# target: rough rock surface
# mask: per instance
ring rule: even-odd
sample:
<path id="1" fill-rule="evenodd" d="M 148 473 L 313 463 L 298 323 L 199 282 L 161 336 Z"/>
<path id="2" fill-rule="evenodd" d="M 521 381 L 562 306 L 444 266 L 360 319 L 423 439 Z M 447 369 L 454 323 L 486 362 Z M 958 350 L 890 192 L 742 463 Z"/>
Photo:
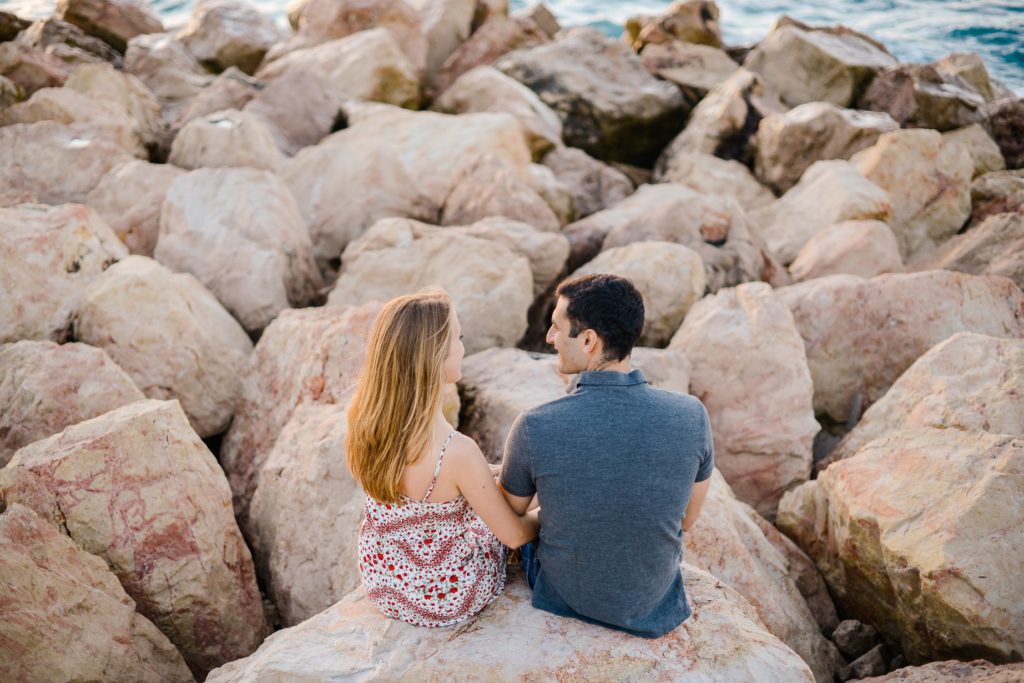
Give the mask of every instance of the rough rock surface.
<path id="1" fill-rule="evenodd" d="M 862 411 L 878 400 L 910 365 L 933 346 L 958 332 L 967 331 L 1004 338 L 1024 337 L 1024 293 L 1011 281 L 1003 277 L 971 275 L 946 271 L 929 271 L 909 274 L 886 274 L 867 280 L 849 275 L 833 275 L 779 289 L 777 294 L 791 310 L 804 342 L 814 386 L 815 414 L 826 414 L 839 423 L 858 419 Z"/>
<path id="2" fill-rule="evenodd" d="M 26 94 L 30 94 L 41 88 L 61 86 L 67 79 L 70 69 L 68 65 L 42 49 L 16 41 L 0 42 L 0 74 L 21 88 Z"/>
<path id="3" fill-rule="evenodd" d="M 566 186 L 571 193 L 575 218 L 580 219 L 612 206 L 632 194 L 634 187 L 629 178 L 612 166 L 594 159 L 581 150 L 563 146 L 555 149 L 544 156 L 543 164 L 552 170 L 558 180 Z"/>
<path id="4" fill-rule="evenodd" d="M 915 270 L 944 269 L 980 275 L 1000 275 L 1012 280 L 1020 287 L 1024 289 L 1024 212 L 992 214 L 980 224 L 972 227 L 966 232 L 943 243 L 936 249 L 913 262 L 910 267 Z"/>
<path id="5" fill-rule="evenodd" d="M 545 679 L 623 680 L 650 679 L 703 681 L 723 680 L 753 680 L 783 683 L 814 680 L 810 670 L 800 657 L 764 629 L 752 607 L 739 594 L 707 574 L 685 563 L 683 567 L 685 589 L 697 615 L 663 638 L 649 641 L 538 610 L 530 606 L 530 591 L 521 577 L 508 583 L 505 592 L 477 617 L 445 629 L 424 629 L 384 618 L 359 589 L 326 611 L 296 627 L 274 634 L 254 655 L 214 671 L 208 683 L 236 681 L 268 681 L 292 678 L 356 677 L 370 670 L 375 677 L 431 680 L 450 677 L 452 671 L 467 671 L 481 681 L 515 681 L 530 677 Z M 516 648 L 508 647 L 510 637 L 515 640 Z"/>
<path id="6" fill-rule="evenodd" d="M 24 204 L 14 208 L 0 208 L 0 339 L 0 343 L 25 339 L 65 341 L 70 333 L 71 323 L 81 292 L 113 263 L 128 256 L 128 250 L 92 208 L 80 205 L 49 206 Z"/>
<path id="7" fill-rule="evenodd" d="M 287 186 L 274 174 L 256 169 L 234 168 L 230 169 L 202 169 L 180 177 L 169 188 L 162 207 L 159 238 L 154 258 L 175 271 L 193 273 L 248 330 L 261 330 L 282 310 L 290 306 L 302 307 L 317 301 L 323 282 L 312 255 L 312 244 L 297 205 Z"/>
<path id="8" fill-rule="evenodd" d="M 493 156 L 485 156 L 467 168 L 456 180 L 451 192 L 445 200 L 440 219 L 440 225 L 465 225 L 493 216 L 499 216 L 527 223 L 543 230 L 557 232 L 560 227 L 560 221 L 544 198 L 537 193 L 528 170 Z"/>
<path id="9" fill-rule="evenodd" d="M 723 50 L 715 47 L 676 40 L 671 42 L 646 45 L 640 56 L 646 69 L 658 77 L 676 84 L 680 89 L 688 103 L 696 104 L 711 90 L 725 81 L 741 67 Z"/>
<path id="10" fill-rule="evenodd" d="M 1016 169 L 1024 168 L 1024 98 L 1012 96 L 1008 96 L 991 103 L 988 108 L 989 124 L 994 139 L 999 146 L 1006 162 L 1007 168 Z"/>
<path id="11" fill-rule="evenodd" d="M 244 330 L 194 276 L 186 273 L 173 273 L 152 259 L 133 255 L 108 268 L 84 290 L 78 309 L 74 330 L 75 339 L 102 348 L 128 374 L 147 397 L 155 399 L 178 399 L 196 432 L 203 438 L 217 434 L 227 429 L 241 391 L 241 376 L 253 346 Z"/>
<path id="12" fill-rule="evenodd" d="M 83 549 L 105 559 L 143 615 L 148 618 L 174 643 L 198 677 L 219 665 L 251 653 L 268 633 L 251 558 L 232 514 L 229 488 L 217 461 L 192 430 L 177 401 L 142 400 L 123 406 L 21 449 L 0 473 L 0 495 L 6 504 L 22 503 L 62 529 Z"/>
<path id="13" fill-rule="evenodd" d="M 865 278 L 870 278 L 883 273 L 902 272 L 904 268 L 896 238 L 891 229 L 885 223 L 874 220 L 846 221 L 825 228 L 805 243 L 788 269 L 795 283 L 835 274 L 850 274 Z"/>
<path id="14" fill-rule="evenodd" d="M 282 151 L 289 156 L 296 154 L 301 148 L 315 144 L 331 133 L 338 119 L 346 95 L 330 88 L 325 77 L 318 70 L 293 69 L 263 85 L 262 89 L 244 106 L 244 111 L 261 117 L 268 125 Z"/>
<path id="15" fill-rule="evenodd" d="M 992 80 L 985 66 L 983 58 L 978 53 L 951 53 L 931 64 L 943 77 L 955 77 L 965 82 L 974 90 L 990 102 L 1008 95 L 1007 89 L 997 82 Z"/>
<path id="16" fill-rule="evenodd" d="M 116 69 L 110 64 L 88 64 L 76 68 L 65 83 L 65 88 L 79 92 L 95 100 L 109 105 L 132 121 L 132 130 L 147 153 L 153 153 L 164 143 L 165 131 L 161 115 L 161 106 L 155 95 L 135 76 Z"/>
<path id="17" fill-rule="evenodd" d="M 902 430 L 863 446 L 856 456 L 833 464 L 816 479 L 786 495 L 780 505 L 778 525 L 814 558 L 844 610 L 853 617 L 872 624 L 901 647 L 910 662 L 957 657 L 984 656 L 994 661 L 1012 660 L 1021 650 L 1024 634 L 1019 597 L 1024 588 L 1024 578 L 1010 559 L 1021 553 L 1021 507 L 1014 502 L 1024 482 L 1024 437 L 934 428 Z"/>
<path id="18" fill-rule="evenodd" d="M 974 177 L 991 172 L 1005 170 L 1005 161 L 999 148 L 991 137 L 980 124 L 975 123 L 968 126 L 946 132 L 943 137 L 948 141 L 954 141 L 966 147 L 974 163 Z"/>
<path id="19" fill-rule="evenodd" d="M 68 427 L 144 397 L 128 375 L 101 350 L 81 343 L 56 344 L 49 341 L 24 341 L 0 346 L 0 463 L 1 468 L 19 448 L 59 432 Z"/>
<path id="20" fill-rule="evenodd" d="M 900 64 L 888 67 L 877 74 L 866 91 L 858 100 L 858 105 L 864 109 L 888 112 L 903 128 L 926 128 L 946 131 L 984 121 L 987 117 L 985 99 L 965 81 L 957 77 L 943 75 L 931 64 Z"/>
<path id="21" fill-rule="evenodd" d="M 528 309 L 533 298 L 533 279 L 528 260 L 498 243 L 463 234 L 453 234 L 444 229 L 411 222 L 381 221 L 348 247 L 343 256 L 343 268 L 328 300 L 330 305 L 356 305 L 375 300 L 383 301 L 433 285 L 446 289 L 456 304 L 464 332 L 467 354 L 494 346 L 514 346 L 526 331 Z"/>
<path id="22" fill-rule="evenodd" d="M 862 679 L 861 683 L 1015 683 L 1024 677 L 1024 663 L 998 665 L 979 659 L 968 662 L 954 660 L 930 663 L 917 667 L 904 667 L 883 676 Z"/>
<path id="23" fill-rule="evenodd" d="M 107 62 L 117 67 L 124 65 L 122 55 L 100 39 L 88 35 L 76 26 L 52 16 L 33 21 L 16 38 L 18 42 L 44 51 L 69 65 L 102 63 Z"/>
<path id="24" fill-rule="evenodd" d="M 151 257 L 156 246 L 158 236 L 161 207 L 168 190 L 174 181 L 185 174 L 184 170 L 168 164 L 155 164 L 140 160 L 132 160 L 110 170 L 87 196 L 86 203 L 95 209 L 127 247 L 130 253 Z"/>
<path id="25" fill-rule="evenodd" d="M 734 160 L 725 160 L 705 153 L 681 151 L 673 155 L 660 176 L 660 182 L 671 182 L 683 185 L 703 194 L 717 194 L 733 198 L 745 210 L 755 209 L 769 204 L 775 200 L 775 195 L 757 180 L 746 166 Z"/>
<path id="26" fill-rule="evenodd" d="M 425 76 L 428 80 L 434 76 L 449 57 L 456 51 L 472 32 L 472 26 L 477 7 L 477 0 L 408 0 L 409 4 L 419 12 L 422 22 L 423 31 L 427 40 Z"/>
<path id="27" fill-rule="evenodd" d="M 244 167 L 276 171 L 285 162 L 285 158 L 279 149 L 271 131 L 262 119 L 253 114 L 235 110 L 223 110 L 192 119 L 179 131 L 172 144 L 168 162 L 176 166 L 189 170 L 207 167 Z"/>
<path id="28" fill-rule="evenodd" d="M 246 74 L 235 67 L 229 67 L 193 97 L 179 107 L 169 107 L 168 111 L 176 114 L 169 122 L 170 136 L 176 136 L 178 132 L 194 119 L 218 112 L 231 109 L 242 110 L 266 84 Z"/>
<path id="29" fill-rule="evenodd" d="M 979 224 L 993 214 L 1012 212 L 1024 213 L 1024 169 L 988 173 L 980 176 L 974 180 L 971 186 L 972 215 L 970 224 Z"/>
<path id="30" fill-rule="evenodd" d="M 188 100 L 198 95 L 213 79 L 181 42 L 169 34 L 140 35 L 131 40 L 125 53 L 124 70 L 140 79 L 169 110 L 168 114 L 178 113 Z"/>
<path id="31" fill-rule="evenodd" d="M 558 179 L 554 172 L 546 165 L 531 162 L 527 171 L 531 188 L 545 201 L 556 217 L 559 227 L 563 227 L 574 220 L 576 216 L 573 200 L 573 193 L 567 184 Z"/>
<path id="32" fill-rule="evenodd" d="M 58 0 L 55 16 L 79 27 L 88 34 L 102 39 L 122 54 L 126 49 L 128 41 L 135 36 L 162 32 L 164 28 L 159 18 L 149 5 L 138 0 Z"/>
<path id="33" fill-rule="evenodd" d="M 683 42 L 705 46 L 722 47 L 722 35 L 719 19 L 719 9 L 716 3 L 711 0 L 678 0 L 656 17 L 635 17 L 626 21 L 626 35 L 635 50 L 640 51 L 648 46 L 672 42 Z"/>
<path id="34" fill-rule="evenodd" d="M 716 295 L 703 299 L 692 308 L 668 348 L 684 353 L 693 366 L 690 391 L 704 403 L 711 419 L 716 465 L 740 498 L 771 519 L 782 493 L 810 477 L 813 440 L 819 428 L 812 407 L 813 388 L 801 337 L 785 305 L 766 283 L 752 283 L 718 291 Z"/>
<path id="35" fill-rule="evenodd" d="M 234 66 L 249 74 L 253 74 L 269 48 L 281 38 L 281 34 L 271 19 L 252 6 L 239 0 L 204 0 L 196 5 L 191 20 L 179 36 L 191 53 L 201 62 L 218 71 Z"/>
<path id="36" fill-rule="evenodd" d="M 0 610 L 0 639 L 5 653 L 0 662 L 0 678 L 12 681 L 93 680 L 116 681 L 166 681 L 170 683 L 190 683 L 194 680 L 179 652 L 153 624 L 135 611 L 135 605 L 102 559 L 87 553 L 24 505 L 13 504 L 0 513 L 0 588 L 5 598 Z"/>

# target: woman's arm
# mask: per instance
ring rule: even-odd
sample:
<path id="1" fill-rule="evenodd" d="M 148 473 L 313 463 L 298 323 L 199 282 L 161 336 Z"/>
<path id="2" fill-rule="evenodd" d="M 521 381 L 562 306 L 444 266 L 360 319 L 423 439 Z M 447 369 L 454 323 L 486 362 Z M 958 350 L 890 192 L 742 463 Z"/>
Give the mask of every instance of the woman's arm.
<path id="1" fill-rule="evenodd" d="M 513 510 L 496 484 L 491 469 L 479 448 L 472 439 L 460 435 L 459 441 L 455 449 L 450 449 L 448 456 L 449 463 L 455 466 L 452 473 L 459 490 L 476 513 L 502 543 L 511 548 L 517 548 L 535 538 L 540 530 L 536 512 L 520 515 Z"/>

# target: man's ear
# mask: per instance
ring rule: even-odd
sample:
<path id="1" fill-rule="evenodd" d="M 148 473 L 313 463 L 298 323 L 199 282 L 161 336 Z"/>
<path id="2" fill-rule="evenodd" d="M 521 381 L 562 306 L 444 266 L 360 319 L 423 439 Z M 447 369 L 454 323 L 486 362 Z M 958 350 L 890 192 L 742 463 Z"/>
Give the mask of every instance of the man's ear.
<path id="1" fill-rule="evenodd" d="M 593 329 L 588 329 L 583 331 L 583 340 L 584 350 L 588 355 L 600 350 L 601 341 L 600 338 Z"/>

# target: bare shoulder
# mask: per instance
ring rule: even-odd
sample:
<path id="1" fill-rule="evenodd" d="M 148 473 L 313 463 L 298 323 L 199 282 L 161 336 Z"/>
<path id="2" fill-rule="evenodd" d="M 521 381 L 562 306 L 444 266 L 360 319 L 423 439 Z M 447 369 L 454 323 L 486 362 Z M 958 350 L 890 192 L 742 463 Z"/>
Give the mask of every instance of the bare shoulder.
<path id="1" fill-rule="evenodd" d="M 460 432 L 456 432 L 447 449 L 446 458 L 452 460 L 462 463 L 470 463 L 484 458 L 483 454 L 477 443 L 470 437 Z"/>

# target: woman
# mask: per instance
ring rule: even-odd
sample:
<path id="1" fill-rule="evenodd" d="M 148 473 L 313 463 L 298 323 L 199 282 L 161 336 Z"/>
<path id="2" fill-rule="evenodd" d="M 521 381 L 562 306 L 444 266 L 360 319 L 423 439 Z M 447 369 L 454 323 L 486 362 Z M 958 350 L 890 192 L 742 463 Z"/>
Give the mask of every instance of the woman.
<path id="1" fill-rule="evenodd" d="M 511 509 L 495 483 L 491 469 L 475 442 L 452 428 L 442 414 L 442 385 L 460 380 L 464 352 L 460 324 L 449 296 L 442 290 L 430 290 L 389 300 L 375 322 L 363 371 L 348 414 L 347 454 L 349 467 L 367 494 L 364 519 L 359 535 L 359 567 L 368 596 L 387 616 L 421 626 L 439 627 L 454 624 L 476 614 L 504 589 L 505 546 L 518 547 L 535 537 L 539 528 L 535 512 L 520 517 Z"/>

